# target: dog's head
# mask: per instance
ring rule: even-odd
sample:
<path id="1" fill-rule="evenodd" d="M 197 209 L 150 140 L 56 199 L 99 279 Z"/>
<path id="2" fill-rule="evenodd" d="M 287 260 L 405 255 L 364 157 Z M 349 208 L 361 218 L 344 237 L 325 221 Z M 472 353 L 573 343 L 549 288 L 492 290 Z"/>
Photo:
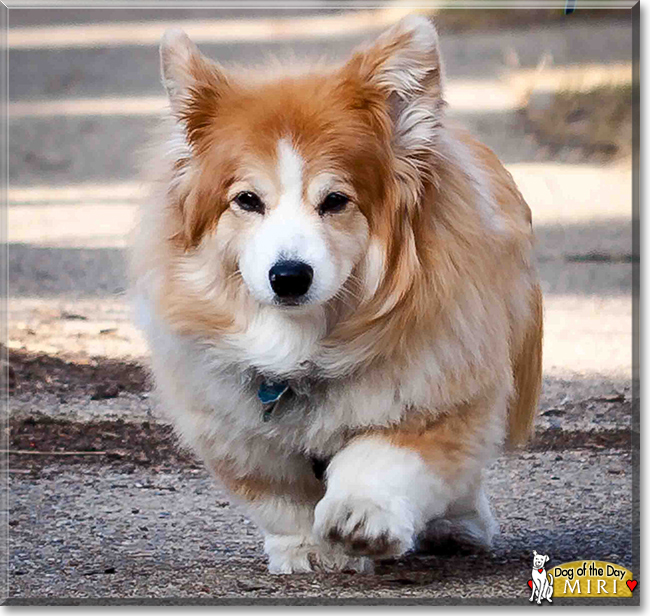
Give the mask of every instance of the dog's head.
<path id="1" fill-rule="evenodd" d="M 441 110 L 441 69 L 436 31 L 424 17 L 409 17 L 394 26 L 372 45 L 357 51 L 347 63 L 333 67 L 318 66 L 271 75 L 226 70 L 204 57 L 184 33 L 175 29 L 166 33 L 161 46 L 162 72 L 176 126 L 176 137 L 172 144 L 174 175 L 169 194 L 170 206 L 176 210 L 176 226 L 171 235 L 187 256 L 181 276 L 195 288 L 204 285 L 203 298 L 209 295 L 216 283 L 241 286 L 255 302 L 279 307 L 323 305 L 336 297 L 355 301 L 374 296 L 386 276 L 400 276 L 416 257 L 411 223 L 422 187 Z"/>
<path id="2" fill-rule="evenodd" d="M 533 551 L 533 568 L 536 569 L 543 568 L 549 560 L 549 556 L 547 555 L 538 554 L 536 551 Z"/>

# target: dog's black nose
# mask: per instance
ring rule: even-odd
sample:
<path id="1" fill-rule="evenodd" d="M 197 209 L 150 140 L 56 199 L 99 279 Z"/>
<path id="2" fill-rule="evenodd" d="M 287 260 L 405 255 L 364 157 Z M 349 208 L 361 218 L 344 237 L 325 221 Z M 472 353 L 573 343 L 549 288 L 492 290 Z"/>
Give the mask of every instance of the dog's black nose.
<path id="1" fill-rule="evenodd" d="M 305 263 L 300 261 L 282 261 L 277 263 L 270 269 L 269 274 L 270 283 L 273 290 L 279 298 L 288 299 L 298 298 L 306 294 L 311 285 L 313 277 L 313 271 L 312 267 Z"/>

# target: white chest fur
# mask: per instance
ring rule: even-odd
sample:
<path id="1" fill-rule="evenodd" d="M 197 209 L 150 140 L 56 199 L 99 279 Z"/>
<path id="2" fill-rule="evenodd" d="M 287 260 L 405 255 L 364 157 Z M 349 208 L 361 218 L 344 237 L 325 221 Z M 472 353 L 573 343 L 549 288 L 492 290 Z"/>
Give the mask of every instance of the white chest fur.
<path id="1" fill-rule="evenodd" d="M 261 373 L 290 376 L 299 371 L 318 352 L 318 345 L 325 332 L 325 319 L 322 309 L 306 311 L 281 311 L 272 306 L 261 306 L 249 322 L 249 326 L 243 333 L 229 336 L 226 340 L 238 356 L 238 360 L 257 369 Z"/>

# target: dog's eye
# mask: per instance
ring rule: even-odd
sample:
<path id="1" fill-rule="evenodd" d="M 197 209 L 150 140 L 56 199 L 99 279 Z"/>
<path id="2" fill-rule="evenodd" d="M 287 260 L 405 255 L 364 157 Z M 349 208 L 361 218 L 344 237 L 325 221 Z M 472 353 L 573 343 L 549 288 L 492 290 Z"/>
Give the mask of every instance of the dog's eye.
<path id="1" fill-rule="evenodd" d="M 234 200 L 236 204 L 246 211 L 260 213 L 264 213 L 264 205 L 259 196 L 252 192 L 248 191 L 243 191 L 236 196 Z"/>
<path id="2" fill-rule="evenodd" d="M 342 193 L 338 192 L 333 192 L 328 194 L 319 206 L 319 213 L 322 215 L 328 213 L 333 213 L 342 211 L 350 201 L 349 197 Z"/>

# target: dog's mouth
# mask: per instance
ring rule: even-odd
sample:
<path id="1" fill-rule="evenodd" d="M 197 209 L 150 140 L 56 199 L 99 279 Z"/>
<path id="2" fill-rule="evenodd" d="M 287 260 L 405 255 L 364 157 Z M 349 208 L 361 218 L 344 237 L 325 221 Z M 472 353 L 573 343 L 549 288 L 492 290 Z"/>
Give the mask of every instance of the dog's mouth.
<path id="1" fill-rule="evenodd" d="M 276 296 L 273 301 L 274 305 L 281 308 L 296 308 L 304 306 L 311 303 L 309 298 L 305 296 L 297 297 L 280 297 Z"/>

